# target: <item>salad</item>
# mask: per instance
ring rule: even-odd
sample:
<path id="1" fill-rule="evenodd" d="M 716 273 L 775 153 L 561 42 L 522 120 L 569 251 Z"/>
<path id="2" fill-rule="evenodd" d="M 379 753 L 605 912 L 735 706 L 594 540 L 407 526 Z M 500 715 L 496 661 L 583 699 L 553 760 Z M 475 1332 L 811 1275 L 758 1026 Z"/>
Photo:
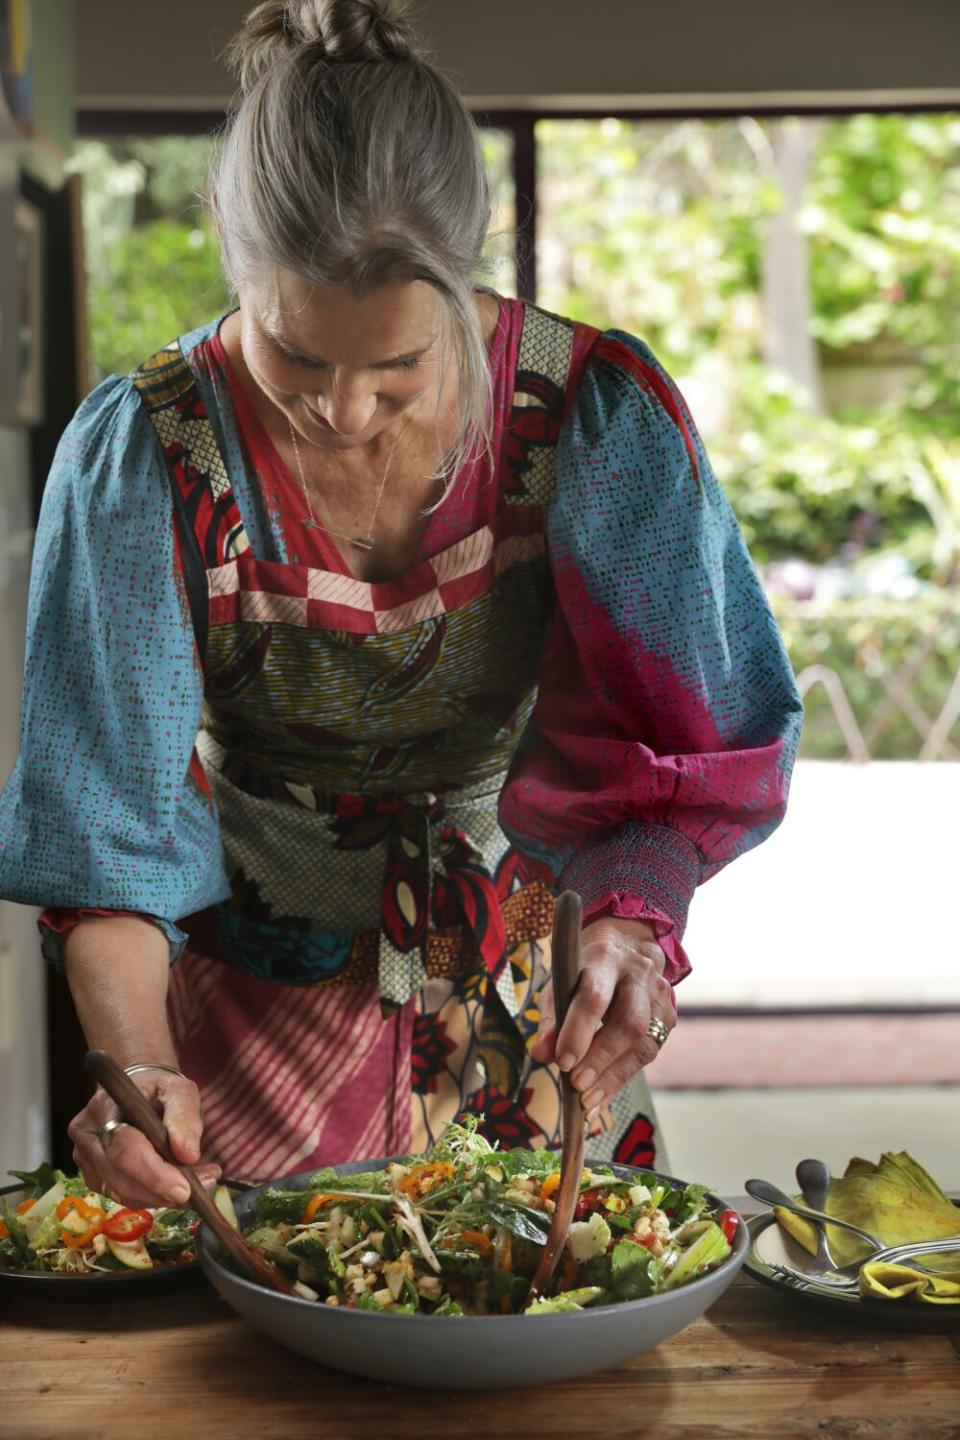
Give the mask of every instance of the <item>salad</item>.
<path id="1" fill-rule="evenodd" d="M 131 1209 L 89 1189 L 81 1176 L 69 1176 L 46 1163 L 34 1172 L 8 1171 L 22 1182 L 27 1195 L 14 1209 L 5 1204 L 0 1219 L 0 1269 L 85 1276 L 112 1272 L 149 1271 L 195 1261 L 194 1237 L 199 1221 L 192 1211 L 180 1209 Z"/>
<path id="2" fill-rule="evenodd" d="M 560 1181 L 560 1155 L 544 1150 L 497 1150 L 476 1132 L 480 1117 L 468 1117 L 466 1124 L 451 1124 L 428 1155 L 374 1171 L 340 1177 L 333 1168 L 314 1173 L 303 1191 L 269 1187 L 258 1195 L 252 1223 L 245 1231 L 248 1242 L 291 1276 L 300 1294 L 328 1305 L 397 1314 L 464 1315 L 518 1314 L 524 1310 L 540 1251 L 547 1237 Z M 609 1305 L 673 1290 L 721 1264 L 729 1255 L 739 1219 L 734 1211 L 707 1214 L 706 1187 L 692 1184 L 677 1190 L 651 1173 L 623 1180 L 605 1166 L 583 1170 L 574 1220 L 550 1295 L 535 1302 L 527 1313 L 549 1313 Z"/>

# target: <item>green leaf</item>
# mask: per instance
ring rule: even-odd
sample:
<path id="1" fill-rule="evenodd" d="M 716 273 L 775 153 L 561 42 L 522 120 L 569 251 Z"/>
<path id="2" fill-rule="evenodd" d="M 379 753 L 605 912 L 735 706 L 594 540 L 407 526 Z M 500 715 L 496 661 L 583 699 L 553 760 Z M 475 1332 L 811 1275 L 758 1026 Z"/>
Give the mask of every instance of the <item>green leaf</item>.
<path id="1" fill-rule="evenodd" d="M 653 1283 L 650 1271 L 652 1256 L 644 1247 L 628 1240 L 621 1240 L 615 1245 L 610 1257 L 612 1282 L 618 1298 L 625 1301 L 645 1297 L 653 1292 Z"/>
<path id="2" fill-rule="evenodd" d="M 515 1205 L 502 1201 L 492 1201 L 484 1205 L 485 1216 L 488 1220 L 503 1226 L 517 1236 L 541 1246 L 545 1243 L 550 1227 L 550 1215 L 521 1205 Z"/>
<path id="3" fill-rule="evenodd" d="M 464 1312 L 462 1306 L 447 1293 L 432 1312 L 433 1315 L 457 1316 L 463 1316 Z"/>
<path id="4" fill-rule="evenodd" d="M 12 1210 L 5 1206 L 3 1216 L 9 1232 L 9 1238 L 12 1243 L 17 1265 L 29 1268 L 36 1268 L 36 1258 L 31 1250 L 19 1216 Z"/>
<path id="5" fill-rule="evenodd" d="M 257 1225 L 275 1225 L 282 1222 L 299 1223 L 308 1197 L 301 1191 L 283 1191 L 273 1187 L 269 1187 L 261 1193 L 256 1202 L 255 1217 Z"/>
<path id="6" fill-rule="evenodd" d="M 674 1222 L 678 1224 L 700 1215 L 705 1209 L 708 1185 L 690 1184 L 685 1187 L 681 1199 L 674 1212 Z"/>
<path id="7" fill-rule="evenodd" d="M 544 1178 L 560 1169 L 560 1153 L 544 1149 L 529 1150 L 517 1148 L 497 1152 L 495 1162 L 503 1171 L 505 1178 L 509 1179 L 521 1174 L 529 1174 Z"/>
<path id="8" fill-rule="evenodd" d="M 65 1178 L 48 1162 L 43 1162 L 35 1171 L 28 1171 L 8 1170 L 8 1174 L 20 1180 L 32 1199 L 38 1198 L 57 1183 L 58 1178 Z"/>
<path id="9" fill-rule="evenodd" d="M 602 1296 L 604 1291 L 599 1287 L 591 1286 L 565 1292 L 556 1297 L 539 1299 L 527 1308 L 525 1313 L 532 1314 L 562 1313 L 579 1311 Z"/>

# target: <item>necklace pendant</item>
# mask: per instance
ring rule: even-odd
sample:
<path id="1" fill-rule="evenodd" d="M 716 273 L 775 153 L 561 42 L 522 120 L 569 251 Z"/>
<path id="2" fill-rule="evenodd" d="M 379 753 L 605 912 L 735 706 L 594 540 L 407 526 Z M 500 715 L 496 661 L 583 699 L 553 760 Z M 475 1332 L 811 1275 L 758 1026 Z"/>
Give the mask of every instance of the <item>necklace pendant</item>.
<path id="1" fill-rule="evenodd" d="M 355 547 L 365 551 L 372 550 L 374 545 L 373 537 L 365 536 L 353 536 L 350 541 Z"/>
<path id="2" fill-rule="evenodd" d="M 311 517 L 309 518 L 302 519 L 301 523 L 308 529 L 319 529 L 323 528 Z"/>

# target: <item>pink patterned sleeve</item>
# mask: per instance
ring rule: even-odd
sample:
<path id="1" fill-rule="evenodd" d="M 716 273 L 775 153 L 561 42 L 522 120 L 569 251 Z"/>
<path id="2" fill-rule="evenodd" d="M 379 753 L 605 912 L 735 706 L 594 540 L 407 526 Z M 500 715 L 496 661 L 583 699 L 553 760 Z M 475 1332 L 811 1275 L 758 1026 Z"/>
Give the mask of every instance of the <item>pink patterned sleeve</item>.
<path id="1" fill-rule="evenodd" d="M 557 487 L 547 518 L 547 542 L 558 603 L 542 661 L 538 702 L 501 796 L 500 824 L 517 847 L 547 871 L 558 888 L 572 888 L 582 896 L 588 918 L 601 913 L 654 920 L 668 955 L 668 978 L 676 982 L 691 968 L 681 946 L 689 903 L 696 886 L 771 833 L 783 816 L 803 712 L 789 662 L 743 539 L 679 391 L 643 342 L 619 332 L 607 332 L 591 354 L 557 449 Z"/>

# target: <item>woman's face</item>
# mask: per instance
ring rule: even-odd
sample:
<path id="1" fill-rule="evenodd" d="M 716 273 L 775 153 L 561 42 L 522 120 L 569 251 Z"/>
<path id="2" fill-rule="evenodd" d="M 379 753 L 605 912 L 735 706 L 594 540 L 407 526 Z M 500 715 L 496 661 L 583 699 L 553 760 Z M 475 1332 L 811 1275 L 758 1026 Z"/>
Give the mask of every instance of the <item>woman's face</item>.
<path id="1" fill-rule="evenodd" d="M 303 438 L 318 446 L 339 451 L 365 445 L 430 391 L 436 395 L 441 379 L 444 303 L 436 290 L 424 282 L 392 282 L 359 299 L 347 286 L 320 286 L 281 271 L 267 294 L 245 290 L 240 293 L 241 344 L 245 363 L 254 381 Z"/>

